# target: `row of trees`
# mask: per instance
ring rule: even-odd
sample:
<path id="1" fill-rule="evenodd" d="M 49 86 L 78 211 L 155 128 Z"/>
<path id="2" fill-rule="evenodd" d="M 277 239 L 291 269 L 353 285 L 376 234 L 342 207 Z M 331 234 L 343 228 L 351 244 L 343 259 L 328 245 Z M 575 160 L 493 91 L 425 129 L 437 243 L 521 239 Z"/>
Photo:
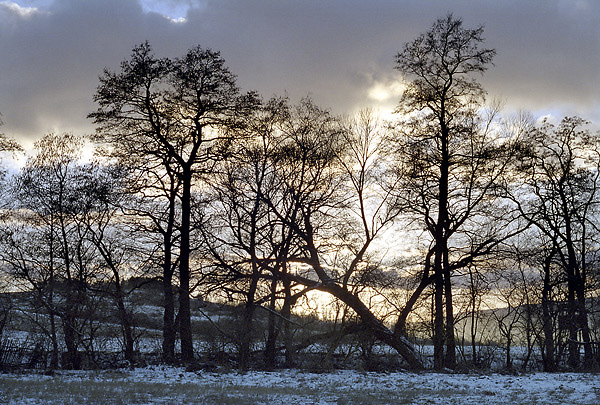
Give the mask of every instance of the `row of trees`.
<path id="1" fill-rule="evenodd" d="M 515 311 L 540 314 L 527 317 L 527 340 L 539 345 L 546 371 L 558 368 L 557 348 L 567 341 L 569 367 L 595 366 L 595 329 L 590 327 L 590 306 L 597 292 L 596 277 L 598 177 L 600 161 L 598 135 L 590 133 L 580 118 L 566 118 L 557 127 L 546 121 L 537 126 L 526 113 L 511 119 L 502 119 L 498 106 L 485 106 L 485 91 L 474 77 L 489 67 L 496 51 L 482 48 L 484 28 L 464 29 L 462 21 L 448 14 L 396 55 L 396 68 L 405 78 L 406 88 L 398 106 L 398 120 L 385 124 L 367 109 L 351 120 L 335 117 L 306 97 L 294 106 L 284 97 L 264 101 L 255 93 L 241 93 L 219 53 L 196 47 L 180 58 L 156 58 L 147 42 L 136 47 L 117 72 L 105 70 L 94 98 L 99 108 L 89 116 L 99 128 L 92 138 L 102 163 L 82 163 L 83 139 L 70 135 L 47 135 L 36 143 L 36 152 L 11 182 L 12 195 L 1 230 L 0 257 L 11 284 L 29 291 L 47 313 L 53 367 L 58 366 L 61 334 L 68 354 L 64 366 L 77 367 L 84 337 L 94 333 L 95 322 L 82 314 L 99 308 L 93 297 L 109 297 L 118 309 L 126 359 L 135 361 L 133 323 L 123 280 L 138 275 L 154 276 L 162 282 L 163 306 L 162 360 L 173 363 L 177 358 L 176 341 L 180 341 L 180 361 L 194 361 L 190 296 L 232 299 L 244 306 L 237 337 L 240 369 L 249 368 L 256 308 L 266 308 L 269 314 L 264 350 L 266 366 L 276 367 L 279 350 L 284 351 L 287 365 L 293 365 L 295 352 L 290 319 L 299 300 L 317 290 L 341 304 L 346 322 L 339 333 L 363 333 L 395 349 L 411 369 L 422 369 L 425 364 L 412 345 L 416 337 L 432 339 L 434 369 L 457 367 L 456 293 L 462 297 L 469 320 L 473 363 L 477 363 L 478 320 L 482 309 L 504 305 Z M 516 315 L 497 317 L 509 348 Z M 568 337 L 564 338 L 558 316 L 569 316 Z M 516 286 L 523 286 L 525 298 L 514 304 Z M 389 232 L 404 229 L 402 241 L 389 238 Z M 381 244 L 399 260 L 391 261 L 382 254 Z"/>

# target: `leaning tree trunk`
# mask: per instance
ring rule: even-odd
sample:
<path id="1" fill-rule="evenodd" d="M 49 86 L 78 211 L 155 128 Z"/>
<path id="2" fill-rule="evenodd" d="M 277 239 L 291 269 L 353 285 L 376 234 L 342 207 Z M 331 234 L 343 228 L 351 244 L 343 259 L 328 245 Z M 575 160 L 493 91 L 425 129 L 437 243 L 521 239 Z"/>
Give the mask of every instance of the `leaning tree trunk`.
<path id="1" fill-rule="evenodd" d="M 430 262 L 432 257 L 435 252 L 435 246 L 428 251 L 425 261 L 424 270 L 418 286 L 413 292 L 405 305 L 402 309 L 394 327 L 394 334 L 407 337 L 407 331 L 406 327 L 407 319 L 417 301 L 425 289 L 432 283 L 433 279 L 430 275 L 431 262 Z"/>
<path id="2" fill-rule="evenodd" d="M 424 369 L 422 361 L 418 357 L 411 343 L 403 336 L 397 335 L 383 324 L 358 297 L 338 284 L 331 280 L 319 283 L 315 286 L 314 281 L 303 278 L 299 276 L 289 275 L 290 279 L 295 280 L 304 285 L 309 286 L 314 286 L 319 290 L 331 294 L 350 307 L 359 317 L 367 333 L 371 333 L 374 337 L 396 350 L 412 370 L 420 370 Z"/>
<path id="3" fill-rule="evenodd" d="M 309 257 L 303 262 L 309 264 L 319 278 L 319 282 L 296 275 L 287 273 L 287 276 L 290 281 L 295 281 L 308 287 L 312 287 L 321 291 L 327 292 L 341 301 L 354 311 L 359 317 L 367 332 L 372 334 L 376 338 L 395 349 L 403 358 L 411 369 L 418 370 L 423 369 L 423 363 L 417 356 L 412 345 L 405 337 L 397 335 L 382 323 L 360 299 L 359 297 L 331 279 L 320 263 L 319 254 L 315 246 L 313 236 L 313 228 L 310 222 L 310 211 L 304 216 L 304 230 L 300 232 L 304 237 L 306 244 L 306 249 L 309 253 Z"/>

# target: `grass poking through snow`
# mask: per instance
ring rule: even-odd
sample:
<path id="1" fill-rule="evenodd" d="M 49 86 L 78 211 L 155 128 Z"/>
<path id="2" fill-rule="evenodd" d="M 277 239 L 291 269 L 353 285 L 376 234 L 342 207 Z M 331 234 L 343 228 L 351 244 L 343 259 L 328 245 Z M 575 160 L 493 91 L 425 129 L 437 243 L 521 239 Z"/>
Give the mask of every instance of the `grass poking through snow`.
<path id="1" fill-rule="evenodd" d="M 341 371 L 319 374 L 290 370 L 275 372 L 224 373 L 186 372 L 182 368 L 151 367 L 133 370 L 115 371 L 61 371 L 52 376 L 37 374 L 0 374 L 0 403 L 19 404 L 204 404 L 299 404 L 303 403 L 338 404 L 385 403 L 404 404 L 481 404 L 595 404 L 600 403 L 600 376 L 592 374 L 549 374 L 537 373 L 523 376 L 422 373 L 369 373 L 354 371 Z"/>

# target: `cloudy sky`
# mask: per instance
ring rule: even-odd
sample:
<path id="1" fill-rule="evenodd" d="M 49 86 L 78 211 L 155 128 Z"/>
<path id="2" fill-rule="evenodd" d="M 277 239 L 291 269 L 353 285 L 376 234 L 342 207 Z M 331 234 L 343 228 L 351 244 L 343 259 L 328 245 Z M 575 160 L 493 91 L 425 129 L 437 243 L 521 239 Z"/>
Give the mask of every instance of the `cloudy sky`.
<path id="1" fill-rule="evenodd" d="M 94 130 L 86 115 L 95 109 L 92 98 L 103 68 L 118 69 L 120 61 L 128 57 L 133 46 L 148 39 L 158 56 L 178 57 L 195 45 L 220 50 L 243 90 L 257 90 L 266 98 L 287 93 L 294 101 L 309 93 L 320 105 L 338 113 L 351 113 L 361 107 L 376 106 L 384 113 L 393 109 L 399 98 L 401 78 L 394 68 L 394 57 L 404 44 L 430 28 L 435 19 L 450 12 L 463 19 L 466 27 L 485 26 L 486 46 L 498 50 L 494 63 L 482 80 L 490 96 L 504 99 L 506 113 L 524 108 L 537 116 L 551 115 L 558 118 L 575 114 L 600 124 L 600 1 L 596 0 L 297 0 L 0 0 L 0 111 L 4 125 L 0 131 L 30 146 L 33 140 L 50 131 L 86 134 Z"/>

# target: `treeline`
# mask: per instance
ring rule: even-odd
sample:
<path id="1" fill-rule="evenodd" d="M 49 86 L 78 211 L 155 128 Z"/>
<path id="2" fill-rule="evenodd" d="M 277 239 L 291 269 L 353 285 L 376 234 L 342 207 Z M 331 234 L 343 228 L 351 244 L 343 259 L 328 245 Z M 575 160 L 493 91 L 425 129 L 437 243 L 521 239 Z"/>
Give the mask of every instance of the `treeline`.
<path id="1" fill-rule="evenodd" d="M 413 348 L 416 341 L 433 343 L 433 369 L 456 368 L 466 345 L 471 345 L 470 367 L 484 364 L 482 343 L 501 342 L 506 346 L 506 367 L 512 368 L 511 344 L 528 347 L 527 368 L 538 355 L 544 370 L 595 368 L 598 364 L 598 328 L 594 322 L 597 274 L 600 143 L 581 118 L 566 118 L 558 124 L 536 122 L 526 113 L 505 119 L 498 103 L 486 104 L 486 92 L 476 79 L 490 66 L 496 51 L 483 48 L 483 28 L 466 29 L 461 20 L 449 15 L 436 21 L 430 30 L 405 45 L 396 56 L 396 68 L 406 81 L 394 122 L 385 122 L 369 109 L 352 118 L 339 118 L 306 97 L 294 105 L 285 96 L 264 100 L 254 92 L 242 93 L 218 52 L 197 47 L 178 58 L 156 58 L 147 42 L 136 47 L 117 71 L 105 70 L 93 99 L 99 107 L 89 115 L 98 131 L 88 139 L 68 134 L 48 134 L 39 140 L 23 168 L 7 180 L 0 236 L 0 257 L 6 288 L 29 292 L 33 304 L 47 314 L 41 329 L 51 343 L 51 368 L 80 366 L 80 354 L 95 327 L 93 313 L 110 301 L 118 314 L 125 358 L 135 364 L 135 337 L 129 288 L 123 282 L 134 277 L 154 277 L 162 285 L 162 361 L 191 363 L 196 358 L 190 300 L 194 296 L 237 303 L 243 308 L 236 334 L 238 367 L 245 370 L 252 364 L 257 308 L 265 308 L 268 318 L 261 351 L 266 367 L 293 366 L 299 349 L 291 317 L 316 290 L 336 307 L 337 335 L 360 334 L 395 349 L 409 369 L 422 369 L 430 364 Z M 491 339 L 482 314 L 491 314 L 498 331 Z M 93 145 L 97 157 L 89 162 L 81 157 Z M 5 151 L 19 147 L 5 140 Z"/>

